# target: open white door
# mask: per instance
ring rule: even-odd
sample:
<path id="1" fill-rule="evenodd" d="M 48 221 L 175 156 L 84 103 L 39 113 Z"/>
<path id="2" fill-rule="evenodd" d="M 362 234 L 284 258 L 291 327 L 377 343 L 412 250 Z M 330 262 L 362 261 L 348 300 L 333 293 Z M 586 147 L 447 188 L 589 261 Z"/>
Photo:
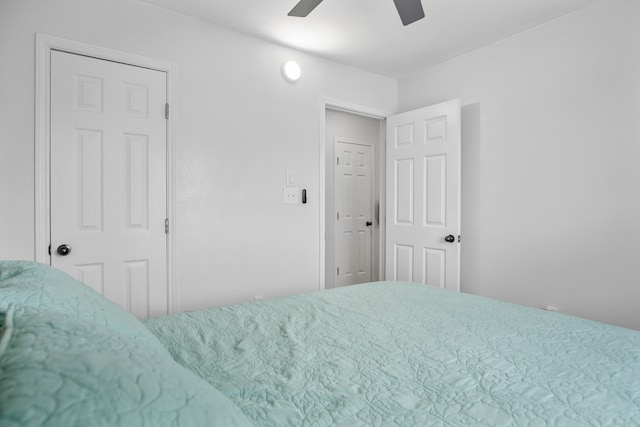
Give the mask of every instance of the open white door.
<path id="1" fill-rule="evenodd" d="M 386 182 L 387 192 L 386 280 L 412 281 L 457 291 L 460 287 L 459 261 L 460 211 L 460 175 L 461 131 L 460 104 L 458 100 L 443 103 L 388 117 L 387 122 Z"/>
<path id="2" fill-rule="evenodd" d="M 165 115 L 167 77 L 165 72 L 53 50 L 51 56 L 51 264 L 79 279 L 140 318 L 168 314 L 166 215 L 167 136 Z"/>

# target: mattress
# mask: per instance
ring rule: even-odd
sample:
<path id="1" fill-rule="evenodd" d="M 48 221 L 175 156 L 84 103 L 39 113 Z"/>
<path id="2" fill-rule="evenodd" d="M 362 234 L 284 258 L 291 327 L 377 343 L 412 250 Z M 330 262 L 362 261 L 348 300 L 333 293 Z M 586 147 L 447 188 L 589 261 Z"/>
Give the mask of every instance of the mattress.
<path id="1" fill-rule="evenodd" d="M 159 338 L 177 362 L 198 374 L 234 401 L 256 426 L 487 426 L 520 425 L 525 426 L 640 425 L 640 332 L 559 314 L 411 283 L 377 282 L 308 294 L 191 312 L 145 321 L 145 325 Z"/>

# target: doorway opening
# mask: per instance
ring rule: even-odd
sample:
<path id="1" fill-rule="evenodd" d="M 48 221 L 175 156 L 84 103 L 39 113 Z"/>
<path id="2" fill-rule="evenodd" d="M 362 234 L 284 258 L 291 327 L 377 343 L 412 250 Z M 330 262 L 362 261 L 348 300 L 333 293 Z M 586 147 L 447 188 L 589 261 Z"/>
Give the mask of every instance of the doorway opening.
<path id="1" fill-rule="evenodd" d="M 325 261 L 321 263 L 322 289 L 378 280 L 384 276 L 384 203 L 385 113 L 375 113 L 333 105 L 325 104 L 324 112 L 324 150 L 322 154 L 324 161 L 324 207 L 322 228 L 324 228 L 322 255 Z"/>

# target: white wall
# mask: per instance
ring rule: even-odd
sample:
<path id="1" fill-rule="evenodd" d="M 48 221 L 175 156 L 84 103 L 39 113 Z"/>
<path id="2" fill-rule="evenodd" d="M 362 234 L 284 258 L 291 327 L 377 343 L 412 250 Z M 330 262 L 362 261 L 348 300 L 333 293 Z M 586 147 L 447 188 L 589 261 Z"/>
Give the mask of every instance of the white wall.
<path id="1" fill-rule="evenodd" d="M 177 65 L 176 100 L 177 210 L 177 266 L 180 310 L 253 299 L 259 293 L 266 297 L 316 290 L 319 285 L 319 187 L 321 99 L 326 97 L 385 110 L 396 110 L 397 82 L 272 44 L 132 0 L 1 0 L 0 13 L 0 259 L 34 259 L 34 34 L 38 32 L 173 62 Z M 307 205 L 283 206 L 282 195 L 286 170 L 296 170 L 301 188 L 309 188 L 310 200 Z M 291 57 L 301 64 L 304 75 L 298 85 L 285 82 L 280 75 L 280 64 Z"/>
<path id="2" fill-rule="evenodd" d="M 296 169 L 301 186 L 318 195 L 319 176 L 321 97 L 327 97 L 394 112 L 397 101 L 402 111 L 458 97 L 463 101 L 463 203 L 462 290 L 534 306 L 553 304 L 565 312 L 640 329 L 636 306 L 640 298 L 640 193 L 640 29 L 636 22 L 640 12 L 638 0 L 609 0 L 430 69 L 398 82 L 234 33 L 206 23 L 129 0 L 1 0 L 0 9 L 0 259 L 34 259 L 34 33 L 39 32 L 174 62 L 178 67 L 176 111 L 177 179 L 177 264 L 180 310 L 251 299 L 254 294 L 272 296 L 317 289 L 319 273 L 319 204 L 312 196 L 307 206 L 288 207 L 281 204 L 286 169 Z M 304 79 L 296 85 L 287 84 L 278 74 L 281 62 L 293 57 L 303 65 Z"/>
<path id="3" fill-rule="evenodd" d="M 335 245 L 335 215 L 334 192 L 335 138 L 340 138 L 358 142 L 369 143 L 373 145 L 373 149 L 375 165 L 373 190 L 376 195 L 374 203 L 380 204 L 381 199 L 384 200 L 381 193 L 384 188 L 380 181 L 384 174 L 383 168 L 384 163 L 383 130 L 384 132 L 383 120 L 335 110 L 327 109 L 325 119 L 325 144 L 326 164 L 325 187 L 326 199 L 325 212 L 326 226 L 325 230 L 326 234 L 325 279 L 326 288 L 333 288 L 336 282 Z M 380 256 L 380 228 L 374 219 L 372 246 L 372 280 L 378 280 L 379 276 Z"/>
<path id="4" fill-rule="evenodd" d="M 399 111 L 460 97 L 463 104 L 462 194 L 462 291 L 538 307 L 549 304 L 558 306 L 562 312 L 640 329 L 638 306 L 640 299 L 640 59 L 640 2 L 636 0 L 608 0 L 437 66 L 399 82 Z"/>

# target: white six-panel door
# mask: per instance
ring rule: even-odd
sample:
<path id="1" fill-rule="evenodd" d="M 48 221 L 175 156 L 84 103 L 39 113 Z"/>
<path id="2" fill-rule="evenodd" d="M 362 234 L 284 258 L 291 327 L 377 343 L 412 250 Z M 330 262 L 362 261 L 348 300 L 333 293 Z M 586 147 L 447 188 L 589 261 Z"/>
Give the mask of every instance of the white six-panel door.
<path id="1" fill-rule="evenodd" d="M 390 280 L 411 281 L 458 291 L 460 286 L 459 270 L 460 200 L 460 158 L 461 136 L 460 105 L 458 99 L 440 104 L 392 116 L 387 118 L 387 159 L 386 163 L 387 191 L 386 278 Z"/>
<path id="2" fill-rule="evenodd" d="M 335 187 L 334 192 L 336 216 L 336 272 L 337 276 L 336 285 L 343 286 L 371 281 L 372 273 L 372 245 L 373 209 L 372 199 L 373 171 L 372 147 L 368 145 L 335 140 Z"/>
<path id="3" fill-rule="evenodd" d="M 76 277 L 138 317 L 144 318 L 167 314 L 166 239 L 165 229 L 166 207 L 166 73 L 154 70 L 57 51 L 51 51 L 51 265 Z M 64 244 L 71 249 L 65 256 Z"/>

